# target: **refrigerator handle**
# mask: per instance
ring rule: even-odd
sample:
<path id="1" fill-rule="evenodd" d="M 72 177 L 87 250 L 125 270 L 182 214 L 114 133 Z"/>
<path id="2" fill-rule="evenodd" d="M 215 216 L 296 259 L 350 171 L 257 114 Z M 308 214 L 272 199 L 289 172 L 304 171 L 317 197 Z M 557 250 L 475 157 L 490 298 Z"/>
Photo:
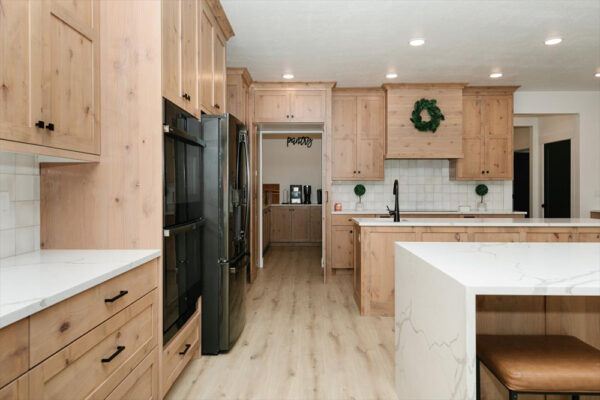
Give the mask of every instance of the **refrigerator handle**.
<path id="1" fill-rule="evenodd" d="M 246 207 L 246 213 L 244 233 L 243 236 L 246 237 L 248 236 L 249 227 L 250 209 L 250 180 L 251 176 L 250 171 L 250 163 L 248 147 L 248 134 L 246 130 L 242 130 L 241 133 L 241 141 L 244 147 L 246 163 L 246 193 L 245 197 Z"/>

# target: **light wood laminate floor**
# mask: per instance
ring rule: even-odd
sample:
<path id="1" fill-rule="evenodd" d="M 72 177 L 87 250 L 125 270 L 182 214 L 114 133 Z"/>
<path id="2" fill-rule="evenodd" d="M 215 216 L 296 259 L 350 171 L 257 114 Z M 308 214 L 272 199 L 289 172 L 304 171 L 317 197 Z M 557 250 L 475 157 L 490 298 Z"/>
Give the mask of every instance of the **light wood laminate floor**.
<path id="1" fill-rule="evenodd" d="M 171 389 L 166 398 L 170 400 L 190 399 L 395 399 L 394 384 L 394 352 L 393 317 L 361 317 L 352 295 L 352 275 L 336 275 L 323 285 L 320 264 L 320 247 L 272 247 L 266 255 L 264 267 L 247 293 L 247 324 L 239 341 L 229 353 L 217 356 L 204 356 L 190 363 Z"/>

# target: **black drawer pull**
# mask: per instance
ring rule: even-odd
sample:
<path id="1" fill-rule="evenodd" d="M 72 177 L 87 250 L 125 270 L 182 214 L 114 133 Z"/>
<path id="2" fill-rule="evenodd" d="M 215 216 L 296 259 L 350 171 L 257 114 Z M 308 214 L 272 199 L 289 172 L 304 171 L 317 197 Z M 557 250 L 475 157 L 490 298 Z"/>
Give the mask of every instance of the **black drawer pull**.
<path id="1" fill-rule="evenodd" d="M 107 363 L 110 362 L 125 349 L 125 346 L 117 346 L 117 350 L 109 357 L 108 358 L 104 358 L 100 361 L 103 363 Z"/>
<path id="2" fill-rule="evenodd" d="M 190 348 L 191 346 L 191 344 L 185 344 L 185 349 L 183 351 L 179 352 L 179 355 L 183 356 L 184 355 L 185 355 Z"/>
<path id="3" fill-rule="evenodd" d="M 53 123 L 49 123 L 46 125 L 46 129 L 52 131 L 54 131 L 54 125 Z"/>
<path id="4" fill-rule="evenodd" d="M 128 292 L 127 290 L 123 290 L 119 292 L 119 294 L 111 298 L 105 300 L 106 303 L 111 303 L 122 297 L 127 294 L 128 294 Z"/>
<path id="5" fill-rule="evenodd" d="M 220 105 L 219 104 L 215 104 L 214 106 L 216 109 L 220 109 Z"/>
<path id="6" fill-rule="evenodd" d="M 40 120 L 34 125 L 39 128 L 44 128 L 45 126 L 45 125 L 44 121 Z"/>

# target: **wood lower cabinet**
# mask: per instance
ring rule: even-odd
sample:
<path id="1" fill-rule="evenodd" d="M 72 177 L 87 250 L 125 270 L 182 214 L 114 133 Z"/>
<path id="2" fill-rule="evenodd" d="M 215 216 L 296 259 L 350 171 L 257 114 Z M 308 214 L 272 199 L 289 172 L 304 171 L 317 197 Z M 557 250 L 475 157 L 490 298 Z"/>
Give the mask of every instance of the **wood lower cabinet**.
<path id="1" fill-rule="evenodd" d="M 158 393 L 158 350 L 155 350 L 145 358 L 109 395 L 105 400 L 155 400 L 159 398 Z"/>
<path id="2" fill-rule="evenodd" d="M 269 207 L 264 209 L 263 210 L 263 214 L 262 237 L 262 249 L 264 253 L 270 244 L 271 232 L 271 208 Z"/>
<path id="3" fill-rule="evenodd" d="M 0 400 L 30 400 L 29 391 L 29 373 L 23 375 L 9 384 L 1 388 L 0 389 Z"/>
<path id="4" fill-rule="evenodd" d="M 333 131 L 332 158 L 332 180 L 384 180 L 384 149 L 385 127 L 385 99 L 383 89 L 334 89 L 332 104 Z"/>
<path id="5" fill-rule="evenodd" d="M 0 19 L 0 47 L 8 50 L 0 62 L 0 78 L 3 101 L 0 107 L 0 139 L 83 153 L 100 154 L 100 48 L 99 1 L 81 0 L 63 2 L 47 1 L 3 1 Z"/>
<path id="6" fill-rule="evenodd" d="M 352 269 L 354 266 L 354 230 L 352 226 L 347 226 L 342 225 L 340 226 L 332 226 L 332 269 Z"/>
<path id="7" fill-rule="evenodd" d="M 325 122 L 327 113 L 326 100 L 326 91 L 322 88 L 306 88 L 289 85 L 281 84 L 281 86 L 273 86 L 266 88 L 255 88 L 253 93 L 254 109 L 254 122 L 306 122 L 321 123 Z"/>
<path id="8" fill-rule="evenodd" d="M 464 157 L 451 160 L 450 166 L 452 179 L 461 180 L 513 180 L 513 93 L 519 87 L 465 87 L 463 91 L 463 147 Z"/>
<path id="9" fill-rule="evenodd" d="M 270 243 L 312 243 L 321 241 L 321 233 L 317 231 L 316 214 L 320 215 L 322 208 L 319 206 L 299 205 L 301 206 L 271 206 L 269 218 L 270 230 Z"/>
<path id="10" fill-rule="evenodd" d="M 0 368 L 0 388 L 6 385 L 13 380 L 27 371 L 29 364 L 29 319 L 26 318 L 0 329 L 0 364 L 3 368 Z"/>
<path id="11" fill-rule="evenodd" d="M 200 343 L 200 324 L 201 316 L 198 310 L 185 324 L 173 339 L 164 347 L 162 357 L 162 366 L 163 364 L 162 377 L 163 384 L 162 388 L 164 396 L 173 384 L 184 368 L 199 351 Z"/>
<path id="12" fill-rule="evenodd" d="M 310 242 L 322 242 L 322 218 L 323 220 L 322 211 L 322 207 L 310 207 Z"/>

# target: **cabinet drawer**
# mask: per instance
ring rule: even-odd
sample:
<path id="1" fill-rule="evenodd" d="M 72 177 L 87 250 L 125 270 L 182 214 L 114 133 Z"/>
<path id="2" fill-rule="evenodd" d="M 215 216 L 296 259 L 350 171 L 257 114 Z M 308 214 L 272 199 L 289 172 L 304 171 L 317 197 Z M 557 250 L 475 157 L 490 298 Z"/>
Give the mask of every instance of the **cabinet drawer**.
<path id="1" fill-rule="evenodd" d="M 29 400 L 30 398 L 28 390 L 29 390 L 29 385 L 28 374 L 25 374 L 20 377 L 4 387 L 0 388 L 0 400 Z"/>
<path id="2" fill-rule="evenodd" d="M 34 366 L 126 307 L 153 289 L 157 286 L 157 275 L 156 259 L 141 266 L 92 288 L 40 312 L 30 317 L 30 367 Z M 118 297 L 123 292 L 127 293 Z"/>
<path id="3" fill-rule="evenodd" d="M 350 226 L 354 225 L 353 218 L 375 218 L 375 215 L 368 214 L 351 214 L 353 215 L 347 214 L 341 214 L 343 215 L 338 214 L 334 214 L 333 216 L 332 214 L 332 225 L 346 225 Z"/>
<path id="4" fill-rule="evenodd" d="M 26 318 L 0 329 L 0 387 L 4 386 L 28 370 L 29 333 L 29 319 Z"/>
<path id="5" fill-rule="evenodd" d="M 180 331 L 164 348 L 162 361 L 163 365 L 162 375 L 163 377 L 163 395 L 165 395 L 183 369 L 198 350 L 200 334 L 199 336 L 200 327 L 199 323 L 200 313 L 197 311 L 192 318 L 189 319 Z"/>
<path id="6" fill-rule="evenodd" d="M 158 319 L 157 306 L 157 291 L 154 290 L 57 353 L 30 371 L 29 375 L 30 385 L 30 397 L 38 400 L 49 399 L 105 399 L 124 378 L 131 371 L 156 347 Z"/>
<path id="7" fill-rule="evenodd" d="M 123 380 L 105 400 L 141 400 L 158 399 L 158 350 L 154 350 Z"/>

